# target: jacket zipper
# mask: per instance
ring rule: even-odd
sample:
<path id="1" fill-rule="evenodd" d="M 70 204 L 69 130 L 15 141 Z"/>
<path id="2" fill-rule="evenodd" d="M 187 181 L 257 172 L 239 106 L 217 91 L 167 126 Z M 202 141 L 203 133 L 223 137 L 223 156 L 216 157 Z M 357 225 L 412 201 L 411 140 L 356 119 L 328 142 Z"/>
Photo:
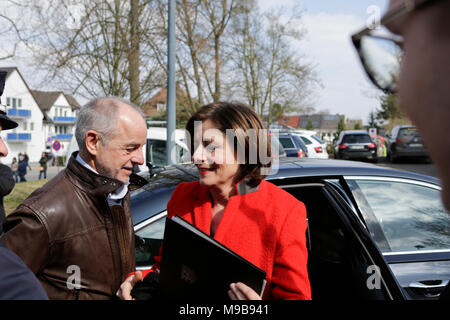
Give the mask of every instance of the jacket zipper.
<path id="1" fill-rule="evenodd" d="M 123 268 L 122 263 L 123 258 L 122 257 L 121 250 L 118 238 L 116 227 L 116 223 L 113 212 L 112 211 L 109 206 L 108 202 L 106 201 L 107 206 L 112 219 L 112 222 L 115 239 L 119 255 L 119 264 L 120 272 L 119 287 L 120 285 L 122 280 L 123 274 Z"/>

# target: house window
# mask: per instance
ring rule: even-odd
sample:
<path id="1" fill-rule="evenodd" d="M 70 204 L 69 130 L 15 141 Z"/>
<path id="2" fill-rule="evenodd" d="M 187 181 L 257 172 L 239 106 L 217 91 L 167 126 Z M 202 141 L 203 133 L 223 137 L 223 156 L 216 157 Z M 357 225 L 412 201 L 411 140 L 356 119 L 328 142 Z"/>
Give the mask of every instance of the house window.
<path id="1" fill-rule="evenodd" d="M 11 104 L 11 98 L 7 97 L 6 100 L 7 107 L 8 106 L 12 105 Z"/>
<path id="2" fill-rule="evenodd" d="M 30 124 L 30 131 L 34 131 L 34 124 L 32 121 Z"/>
<path id="3" fill-rule="evenodd" d="M 22 107 L 22 99 L 20 98 L 17 99 L 18 103 L 18 106 L 19 108 Z"/>
<path id="4" fill-rule="evenodd" d="M 166 105 L 163 103 L 158 103 L 157 106 L 157 111 L 162 111 L 166 109 Z"/>
<path id="5" fill-rule="evenodd" d="M 23 130 L 26 131 L 27 131 L 27 122 L 24 122 L 23 125 Z"/>
<path id="6" fill-rule="evenodd" d="M 18 107 L 16 105 L 16 98 L 12 98 L 12 107 L 14 108 Z"/>

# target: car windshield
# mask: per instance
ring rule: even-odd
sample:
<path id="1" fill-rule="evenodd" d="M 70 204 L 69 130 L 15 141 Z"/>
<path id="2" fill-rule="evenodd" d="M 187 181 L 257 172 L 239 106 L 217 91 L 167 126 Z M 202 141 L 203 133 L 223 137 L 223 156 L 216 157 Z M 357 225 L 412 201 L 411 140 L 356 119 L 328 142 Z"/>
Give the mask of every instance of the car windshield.
<path id="1" fill-rule="evenodd" d="M 369 135 L 363 134 L 347 134 L 349 135 L 344 135 L 342 142 L 343 143 L 371 143 L 372 141 Z"/>

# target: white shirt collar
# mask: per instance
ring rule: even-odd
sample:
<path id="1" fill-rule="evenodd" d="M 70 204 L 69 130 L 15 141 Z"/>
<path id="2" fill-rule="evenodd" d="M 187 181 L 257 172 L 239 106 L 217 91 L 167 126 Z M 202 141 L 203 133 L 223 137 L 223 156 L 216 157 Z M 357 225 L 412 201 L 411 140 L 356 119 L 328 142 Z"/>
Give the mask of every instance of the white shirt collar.
<path id="1" fill-rule="evenodd" d="M 128 187 L 129 183 L 128 181 L 127 183 L 125 183 L 119 188 L 112 193 L 109 194 L 107 199 L 109 204 L 120 204 L 121 200 L 124 198 L 128 191 Z M 98 174 L 98 172 L 85 162 L 78 153 L 76 157 L 76 160 L 85 167 L 97 174 Z"/>

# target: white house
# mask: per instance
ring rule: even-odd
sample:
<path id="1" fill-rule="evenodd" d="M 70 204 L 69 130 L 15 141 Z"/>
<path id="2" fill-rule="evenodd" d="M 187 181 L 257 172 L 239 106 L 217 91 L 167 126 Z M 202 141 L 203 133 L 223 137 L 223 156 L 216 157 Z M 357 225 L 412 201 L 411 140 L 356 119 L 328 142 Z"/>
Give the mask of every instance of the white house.
<path id="1" fill-rule="evenodd" d="M 56 156 L 63 156 L 67 154 L 68 147 L 75 130 L 75 124 L 80 106 L 76 100 L 73 97 L 62 92 L 51 92 L 32 90 L 30 90 L 44 115 L 43 122 L 43 127 L 45 146 L 47 150 L 51 150 Z M 59 150 L 57 147 L 59 144 Z"/>
<path id="2" fill-rule="evenodd" d="M 16 67 L 6 68 L 0 68 L 0 70 L 4 70 L 8 72 L 6 79 L 4 92 L 2 96 L 2 102 L 8 106 L 8 116 L 18 122 L 19 126 L 15 129 L 2 132 L 1 135 L 9 148 L 9 155 L 1 161 L 6 164 L 10 164 L 13 157 L 17 157 L 19 153 L 27 153 L 31 162 L 38 162 L 43 151 L 50 151 L 50 149 L 58 156 L 66 155 L 69 143 L 74 133 L 74 129 L 78 110 L 80 107 L 77 101 L 73 97 L 62 92 L 50 92 L 31 90 L 17 68 Z M 60 146 L 58 152 L 52 148 L 55 143 Z"/>
<path id="3" fill-rule="evenodd" d="M 1 135 L 8 147 L 9 152 L 7 157 L 1 160 L 5 164 L 10 164 L 13 157 L 18 157 L 18 153 L 27 153 L 31 162 L 37 162 L 40 158 L 42 153 L 45 149 L 45 144 L 43 128 L 43 114 L 30 89 L 17 68 L 14 67 L 10 68 L 0 68 L 0 69 L 8 72 L 5 83 L 5 86 L 1 101 L 7 105 L 8 116 L 20 124 L 14 129 L 6 131 L 2 131 Z"/>

